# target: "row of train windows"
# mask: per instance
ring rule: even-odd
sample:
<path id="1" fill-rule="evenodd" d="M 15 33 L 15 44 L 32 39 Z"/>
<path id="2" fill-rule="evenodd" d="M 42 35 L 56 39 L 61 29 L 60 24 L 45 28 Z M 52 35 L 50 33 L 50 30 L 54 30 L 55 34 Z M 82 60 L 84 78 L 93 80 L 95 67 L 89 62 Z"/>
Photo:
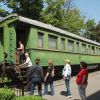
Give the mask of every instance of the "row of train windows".
<path id="1" fill-rule="evenodd" d="M 67 50 L 70 52 L 74 52 L 79 53 L 81 50 L 81 53 L 95 54 L 100 54 L 100 48 L 98 48 L 96 47 L 95 49 L 95 46 L 86 45 L 85 43 L 83 44 L 82 45 L 80 49 L 80 45 L 79 42 L 74 43 L 74 41 L 70 40 L 69 39 L 67 44 L 65 44 L 65 38 L 61 38 L 61 42 L 60 47 L 61 45 L 61 50 L 65 51 L 63 50 L 65 50 L 65 45 L 67 45 Z M 49 49 L 53 49 L 56 50 L 57 48 L 57 37 L 52 35 L 48 35 L 48 47 Z M 43 38 L 44 34 L 42 33 L 38 33 L 38 46 L 39 48 L 43 48 Z"/>

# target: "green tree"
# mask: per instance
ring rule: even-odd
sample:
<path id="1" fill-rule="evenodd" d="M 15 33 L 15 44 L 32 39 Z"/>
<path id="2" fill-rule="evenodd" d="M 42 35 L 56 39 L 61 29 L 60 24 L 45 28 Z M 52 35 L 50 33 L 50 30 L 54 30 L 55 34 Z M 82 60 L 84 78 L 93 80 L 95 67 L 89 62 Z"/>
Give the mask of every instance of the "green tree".
<path id="1" fill-rule="evenodd" d="M 86 25 L 86 29 L 84 35 L 84 37 L 88 38 L 95 41 L 100 42 L 100 22 L 97 23 L 99 24 L 96 24 L 94 19 L 89 19 L 88 21 L 87 19 Z"/>
<path id="2" fill-rule="evenodd" d="M 9 14 L 8 11 L 7 11 L 1 8 L 3 7 L 0 5 L 0 17 L 4 17 L 8 15 Z"/>
<path id="3" fill-rule="evenodd" d="M 30 18 L 34 19 L 39 20 L 40 16 L 40 12 L 42 11 L 43 5 L 43 1 L 41 0 L 0 0 L 2 2 L 6 5 L 7 5 L 7 7 L 12 9 L 12 12 L 10 13 L 18 13 L 20 15 Z"/>
<path id="4" fill-rule="evenodd" d="M 78 35 L 84 34 L 82 33 L 82 29 L 83 31 L 85 29 L 84 18 L 86 17 L 82 16 L 81 17 L 80 11 L 76 8 L 72 8 L 74 9 L 70 9 L 68 13 L 66 11 L 65 16 L 65 17 L 63 21 L 64 24 L 62 24 L 66 26 L 64 26 L 65 28 L 65 29 L 69 31 Z"/>
<path id="5" fill-rule="evenodd" d="M 80 11 L 74 7 L 73 0 L 66 0 L 68 1 L 64 0 L 46 0 L 45 3 L 46 5 L 42 13 L 41 14 L 42 17 L 41 18 L 42 21 L 44 22 L 52 25 L 63 29 L 77 34 L 80 34 L 80 29 L 81 31 L 84 26 L 84 17 L 80 15 Z"/>
<path id="6" fill-rule="evenodd" d="M 4 17 L 8 14 L 7 13 L 4 9 L 0 9 L 0 17 Z"/>
<path id="7" fill-rule="evenodd" d="M 98 22 L 98 24 L 96 26 L 94 30 L 94 34 L 93 35 L 95 39 L 95 41 L 99 42 L 100 44 L 100 22 Z"/>
<path id="8" fill-rule="evenodd" d="M 96 24 L 94 20 L 95 19 L 88 19 L 86 22 L 86 26 L 84 34 L 84 38 L 85 37 L 89 39 L 95 40 L 95 36 L 94 38 L 95 32 L 95 28 Z"/>
<path id="9" fill-rule="evenodd" d="M 64 10 L 62 8 L 63 3 L 64 5 L 64 0 L 60 1 L 62 0 L 45 0 L 44 4 L 45 2 L 45 7 L 42 12 L 41 15 L 41 20 L 46 23 L 49 24 L 53 25 L 57 27 L 60 27 L 62 23 L 62 18 Z"/>

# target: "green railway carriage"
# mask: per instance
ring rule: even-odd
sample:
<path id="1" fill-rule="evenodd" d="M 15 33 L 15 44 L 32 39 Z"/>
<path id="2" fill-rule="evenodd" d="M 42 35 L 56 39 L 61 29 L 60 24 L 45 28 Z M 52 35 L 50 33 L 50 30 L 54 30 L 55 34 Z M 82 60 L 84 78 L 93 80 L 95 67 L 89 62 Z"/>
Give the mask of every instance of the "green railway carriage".
<path id="1" fill-rule="evenodd" d="M 41 61 L 41 65 L 45 67 L 48 63 L 47 62 L 49 58 L 53 59 L 54 63 L 54 65 L 58 67 L 64 64 L 64 60 L 67 59 L 69 59 L 72 65 L 79 65 L 80 61 L 85 61 L 89 64 L 97 65 L 100 64 L 100 44 L 96 42 L 79 36 L 65 31 L 63 30 L 52 26 L 38 21 L 19 16 L 17 14 L 13 14 L 6 17 L 0 21 L 0 62 L 5 61 L 3 60 L 12 61 L 10 62 L 16 63 L 16 54 L 15 56 L 16 49 L 14 49 L 18 47 L 18 41 L 21 40 L 25 46 L 26 49 L 29 53 L 31 59 L 34 64 L 35 57 L 40 57 Z"/>

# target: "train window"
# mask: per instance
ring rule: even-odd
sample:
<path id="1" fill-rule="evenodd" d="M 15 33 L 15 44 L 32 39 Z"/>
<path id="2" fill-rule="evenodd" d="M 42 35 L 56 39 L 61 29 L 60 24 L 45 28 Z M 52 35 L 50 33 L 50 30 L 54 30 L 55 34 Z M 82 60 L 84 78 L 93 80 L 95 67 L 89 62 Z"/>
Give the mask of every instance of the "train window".
<path id="1" fill-rule="evenodd" d="M 39 48 L 43 48 L 43 33 L 38 32 L 38 46 Z"/>
<path id="2" fill-rule="evenodd" d="M 88 45 L 87 49 L 87 53 L 90 54 L 91 54 L 90 50 L 91 51 L 90 45 Z"/>
<path id="3" fill-rule="evenodd" d="M 0 28 L 0 41 L 2 45 L 4 45 L 3 38 L 4 38 L 3 29 L 4 28 Z"/>
<path id="4" fill-rule="evenodd" d="M 98 53 L 100 56 L 100 49 L 99 47 Z"/>
<path id="5" fill-rule="evenodd" d="M 99 55 L 100 53 L 100 49 L 98 48 L 97 54 Z"/>
<path id="6" fill-rule="evenodd" d="M 70 52 L 74 52 L 74 41 L 68 40 L 68 51 Z"/>
<path id="7" fill-rule="evenodd" d="M 65 39 L 63 38 L 61 38 L 61 49 L 64 50 L 65 50 Z"/>
<path id="8" fill-rule="evenodd" d="M 96 54 L 98 55 L 99 54 L 99 50 L 96 46 Z"/>
<path id="9" fill-rule="evenodd" d="M 48 37 L 49 45 L 49 49 L 57 49 L 57 37 L 55 36 L 49 35 Z"/>
<path id="10" fill-rule="evenodd" d="M 78 54 L 79 50 L 79 42 L 76 42 L 76 51 Z"/>
<path id="11" fill-rule="evenodd" d="M 86 53 L 86 44 L 82 44 L 82 53 Z"/>
<path id="12" fill-rule="evenodd" d="M 91 51 L 92 54 L 95 54 L 95 51 L 94 46 L 92 46 Z"/>

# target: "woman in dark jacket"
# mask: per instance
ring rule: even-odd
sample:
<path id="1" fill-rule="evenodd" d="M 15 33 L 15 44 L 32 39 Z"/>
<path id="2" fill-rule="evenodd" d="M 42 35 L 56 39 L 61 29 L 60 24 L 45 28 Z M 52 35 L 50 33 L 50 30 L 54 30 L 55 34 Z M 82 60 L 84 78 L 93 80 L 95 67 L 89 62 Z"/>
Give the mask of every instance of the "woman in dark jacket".
<path id="1" fill-rule="evenodd" d="M 50 83 L 51 94 L 53 97 L 54 93 L 54 86 L 53 81 L 54 75 L 53 77 L 54 71 L 53 61 L 50 59 L 48 61 L 48 66 L 46 75 L 44 79 L 45 84 L 44 85 L 44 94 L 48 94 L 48 86 Z"/>

